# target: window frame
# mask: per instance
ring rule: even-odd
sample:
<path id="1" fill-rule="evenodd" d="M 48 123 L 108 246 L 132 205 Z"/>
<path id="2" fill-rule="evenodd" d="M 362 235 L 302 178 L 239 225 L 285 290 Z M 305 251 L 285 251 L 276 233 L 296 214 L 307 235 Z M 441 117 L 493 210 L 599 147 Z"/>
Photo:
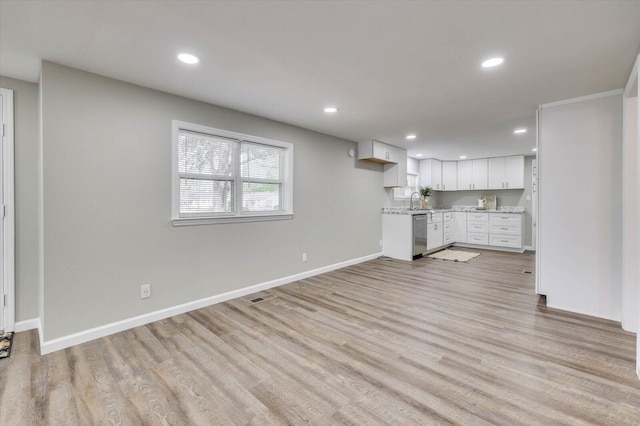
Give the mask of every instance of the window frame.
<path id="1" fill-rule="evenodd" d="M 171 219 L 173 226 L 198 225 L 230 223 L 287 220 L 293 218 L 293 144 L 261 137 L 220 129 L 177 120 L 172 120 L 172 214 Z M 219 213 L 208 216 L 180 216 L 180 189 L 179 154 L 179 135 L 181 130 L 236 140 L 237 144 L 233 149 L 234 172 L 234 213 Z M 242 210 L 242 184 L 249 181 L 242 177 L 240 161 L 243 142 L 251 144 L 265 145 L 283 150 L 281 167 L 282 177 L 281 189 L 282 209 L 274 212 L 246 212 Z"/>
<path id="2" fill-rule="evenodd" d="M 401 194 L 398 193 L 399 190 L 405 190 L 403 189 L 410 187 L 408 186 L 409 185 L 401 187 L 393 188 L 393 199 L 398 201 L 403 200 L 409 200 L 411 199 L 411 195 L 408 196 Z M 415 191 L 410 192 L 413 193 L 418 191 L 419 183 L 419 174 L 413 173 L 407 173 L 407 184 L 409 180 L 408 177 L 410 176 L 414 176 L 416 180 L 416 184 Z"/>

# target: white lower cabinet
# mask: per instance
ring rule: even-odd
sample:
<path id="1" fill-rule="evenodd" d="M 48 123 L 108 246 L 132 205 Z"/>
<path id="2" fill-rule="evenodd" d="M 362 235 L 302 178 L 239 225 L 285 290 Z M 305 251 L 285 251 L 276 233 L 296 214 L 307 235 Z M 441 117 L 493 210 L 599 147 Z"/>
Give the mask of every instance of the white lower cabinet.
<path id="1" fill-rule="evenodd" d="M 489 213 L 489 230 L 490 232 L 489 245 L 499 247 L 515 248 L 520 249 L 522 248 L 522 244 L 523 214 L 495 213 Z"/>
<path id="2" fill-rule="evenodd" d="M 488 233 L 482 233 L 468 232 L 467 235 L 467 243 L 471 244 L 488 245 Z"/>
<path id="3" fill-rule="evenodd" d="M 466 242 L 470 244 L 488 245 L 488 232 L 489 226 L 487 213 L 482 212 L 478 213 L 474 212 L 467 212 L 467 237 Z"/>
<path id="4" fill-rule="evenodd" d="M 442 223 L 432 223 L 428 225 L 427 232 L 427 250 L 430 250 L 439 247 L 443 245 L 443 230 Z"/>
<path id="5" fill-rule="evenodd" d="M 446 245 L 454 243 L 454 217 L 453 212 L 447 212 L 443 214 L 443 244 Z"/>
<path id="6" fill-rule="evenodd" d="M 454 242 L 464 243 L 467 242 L 467 212 L 454 212 L 454 234 L 453 236 Z"/>
<path id="7" fill-rule="evenodd" d="M 433 213 L 428 216 L 427 239 L 427 250 L 431 250 L 439 247 L 443 245 L 443 213 Z"/>

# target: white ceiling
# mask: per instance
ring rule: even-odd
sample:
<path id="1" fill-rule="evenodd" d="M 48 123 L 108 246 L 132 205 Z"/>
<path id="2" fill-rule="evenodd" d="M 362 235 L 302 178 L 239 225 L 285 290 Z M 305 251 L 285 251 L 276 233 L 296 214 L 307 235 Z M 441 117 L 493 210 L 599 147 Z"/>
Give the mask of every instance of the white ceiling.
<path id="1" fill-rule="evenodd" d="M 464 153 L 470 158 L 494 155 L 529 154 L 535 145 L 535 109 L 540 104 L 624 87 L 640 45 L 640 1 L 569 2 L 506 1 L 341 1 L 12 1 L 0 0 L 0 75 L 36 82 L 43 59 L 187 97 L 259 115 L 355 141 L 373 138 L 410 149 L 408 154 L 454 160 Z M 189 67 L 176 61 L 177 52 L 189 51 L 201 57 L 201 64 Z M 504 55 L 506 64 L 490 70 L 480 68 L 481 61 L 493 55 Z M 329 104 L 341 108 L 336 115 L 327 115 L 321 110 Z M 512 129 L 527 126 L 528 134 L 515 136 Z M 403 137 L 412 132 L 419 136 L 412 142 Z"/>

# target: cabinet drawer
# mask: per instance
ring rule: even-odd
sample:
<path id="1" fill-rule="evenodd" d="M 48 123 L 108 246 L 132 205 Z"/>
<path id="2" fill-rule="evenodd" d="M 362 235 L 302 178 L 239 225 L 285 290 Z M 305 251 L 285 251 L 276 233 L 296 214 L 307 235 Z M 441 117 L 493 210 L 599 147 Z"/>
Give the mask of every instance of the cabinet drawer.
<path id="1" fill-rule="evenodd" d="M 430 215 L 429 216 L 429 223 L 441 223 L 443 220 L 443 213 L 434 213 Z"/>
<path id="2" fill-rule="evenodd" d="M 488 234 L 486 233 L 468 233 L 467 236 L 467 243 L 473 244 L 488 245 Z"/>
<path id="3" fill-rule="evenodd" d="M 489 213 L 489 220 L 492 225 L 500 225 L 513 226 L 521 224 L 522 214 L 511 214 Z"/>
<path id="4" fill-rule="evenodd" d="M 521 235 L 521 227 L 519 222 L 517 225 L 505 225 L 491 224 L 489 230 L 490 233 L 495 234 Z"/>
<path id="5" fill-rule="evenodd" d="M 469 221 L 484 222 L 488 222 L 488 214 L 486 213 L 476 213 L 468 212 L 467 215 L 467 220 Z"/>
<path id="6" fill-rule="evenodd" d="M 467 232 L 474 232 L 487 233 L 489 228 L 487 222 L 467 222 Z"/>
<path id="7" fill-rule="evenodd" d="M 453 243 L 453 232 L 449 232 L 445 231 L 443 237 L 443 243 L 444 245 L 448 244 Z"/>
<path id="8" fill-rule="evenodd" d="M 451 221 L 453 218 L 453 212 L 447 212 L 443 213 L 443 218 L 445 222 L 447 221 Z"/>
<path id="9" fill-rule="evenodd" d="M 451 232 L 453 229 L 453 223 L 450 221 L 445 221 L 443 224 L 443 229 L 445 233 L 447 232 Z"/>
<path id="10" fill-rule="evenodd" d="M 521 236 L 511 235 L 491 234 L 489 237 L 489 245 L 494 246 L 506 247 L 517 248 L 521 248 Z"/>

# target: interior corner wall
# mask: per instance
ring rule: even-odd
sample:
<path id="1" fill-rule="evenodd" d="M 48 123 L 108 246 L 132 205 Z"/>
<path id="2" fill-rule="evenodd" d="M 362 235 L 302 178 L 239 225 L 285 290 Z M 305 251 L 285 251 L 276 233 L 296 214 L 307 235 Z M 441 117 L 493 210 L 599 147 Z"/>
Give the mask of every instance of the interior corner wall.
<path id="1" fill-rule="evenodd" d="M 39 266 L 38 237 L 38 188 L 37 184 L 38 168 L 38 124 L 37 120 L 38 100 L 38 85 L 33 83 L 6 77 L 0 76 L 0 87 L 13 90 L 14 98 L 14 162 L 15 196 L 15 321 L 18 322 L 38 318 L 38 270 Z"/>
<path id="2" fill-rule="evenodd" d="M 638 193 L 639 189 L 638 182 L 638 97 L 623 98 L 624 106 L 623 178 L 623 216 L 622 220 L 623 242 L 622 274 L 623 278 L 621 323 L 623 328 L 628 331 L 636 332 L 638 324 L 638 268 L 639 264 L 638 239 Z"/>
<path id="3" fill-rule="evenodd" d="M 382 166 L 347 156 L 354 143 L 278 122 L 130 84 L 44 61 L 41 76 L 42 98 L 43 247 L 44 309 L 43 340 L 48 341 L 159 310 L 380 252 L 381 226 L 381 206 L 384 200 Z M 292 143 L 294 147 L 294 220 L 176 227 L 171 226 L 171 120 L 179 120 Z M 140 300 L 140 285 L 152 284 L 152 298 Z M 302 263 L 302 252 L 308 253 L 308 262 Z"/>
<path id="4" fill-rule="evenodd" d="M 621 313 L 622 203 L 622 94 L 616 94 L 572 102 L 541 107 L 538 154 L 539 178 L 539 231 L 538 252 L 540 293 L 547 295 L 547 306 L 619 321 Z"/>

